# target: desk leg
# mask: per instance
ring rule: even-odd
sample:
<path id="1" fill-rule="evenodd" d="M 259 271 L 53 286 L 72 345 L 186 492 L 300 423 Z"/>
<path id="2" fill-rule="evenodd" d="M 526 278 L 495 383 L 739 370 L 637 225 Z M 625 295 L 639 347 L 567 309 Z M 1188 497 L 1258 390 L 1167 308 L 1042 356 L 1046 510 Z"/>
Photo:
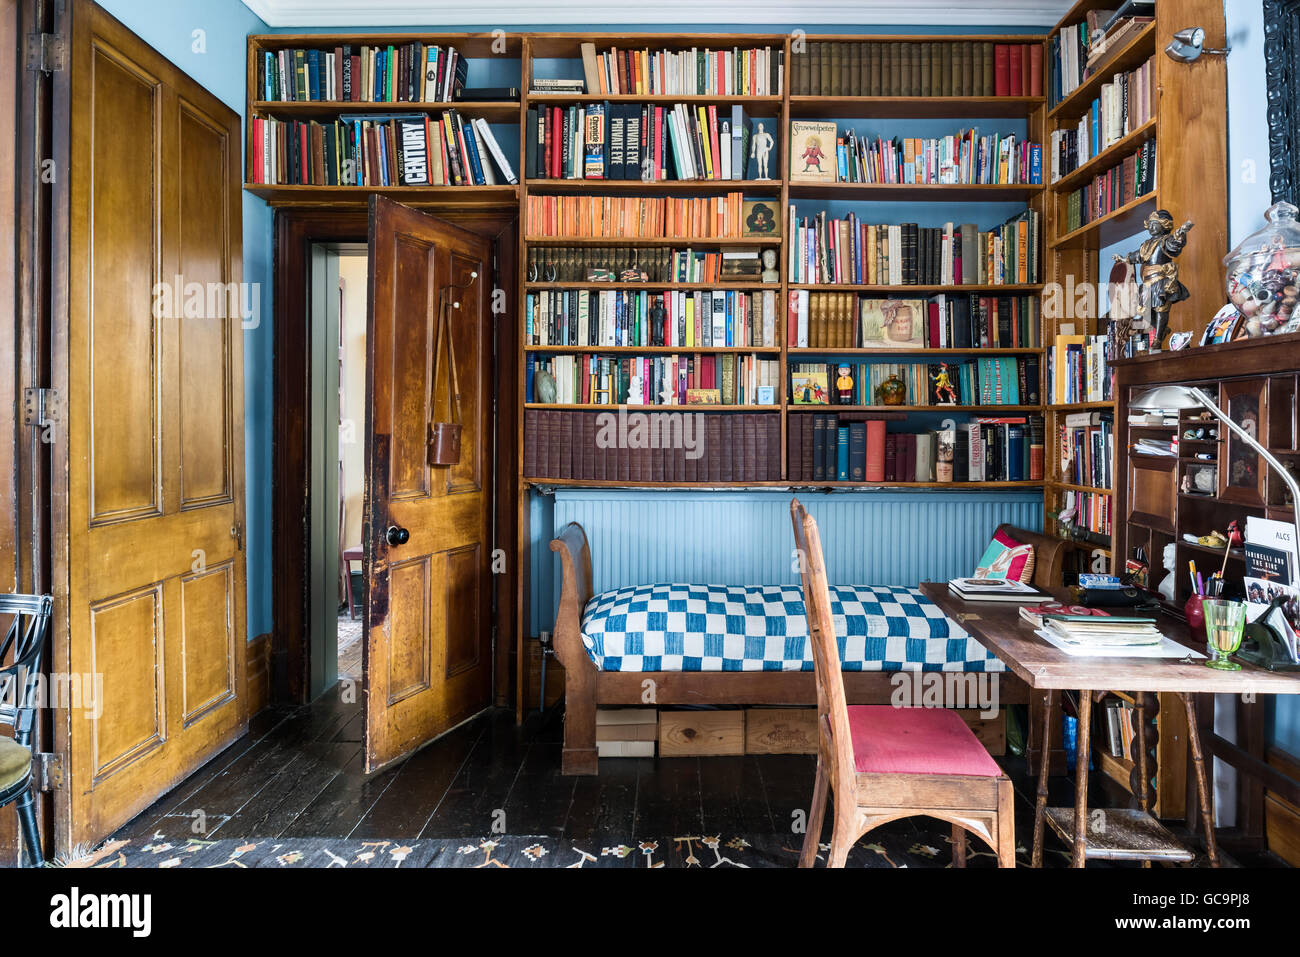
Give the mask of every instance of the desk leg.
<path id="1" fill-rule="evenodd" d="M 1088 805 L 1087 801 L 1088 773 L 1090 753 L 1090 730 L 1092 695 L 1091 691 L 1080 691 L 1078 698 L 1078 725 L 1077 732 L 1075 806 L 1074 824 L 1075 828 L 1072 867 L 1080 868 L 1084 867 L 1087 844 Z"/>
<path id="2" fill-rule="evenodd" d="M 1031 862 L 1031 867 L 1040 868 L 1042 863 L 1045 815 L 1048 793 L 1048 781 L 1050 766 L 1050 737 L 1053 710 L 1052 706 L 1055 692 L 1048 690 L 1043 693 L 1043 731 L 1038 773 Z"/>
<path id="3" fill-rule="evenodd" d="M 1214 828 L 1212 795 L 1208 787 L 1207 774 L 1199 733 L 1198 718 L 1192 694 L 1179 692 L 1178 696 L 1183 701 L 1188 723 L 1188 737 L 1194 768 L 1197 796 L 1205 837 L 1207 854 L 1212 867 L 1218 868 L 1220 864 Z"/>

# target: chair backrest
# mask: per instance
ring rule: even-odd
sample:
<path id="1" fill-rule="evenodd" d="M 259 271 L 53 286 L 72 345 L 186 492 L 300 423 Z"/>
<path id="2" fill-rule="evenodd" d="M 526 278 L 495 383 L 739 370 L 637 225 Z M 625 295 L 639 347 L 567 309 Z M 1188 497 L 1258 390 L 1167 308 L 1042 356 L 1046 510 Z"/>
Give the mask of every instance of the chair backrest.
<path id="1" fill-rule="evenodd" d="M 51 596 L 13 595 L 0 595 L 0 615 L 13 617 L 0 649 L 0 722 L 14 727 L 16 741 L 26 747 L 30 742 L 34 710 L 37 704 L 34 699 L 40 676 L 42 656 L 48 634 L 52 600 Z"/>
<path id="2" fill-rule="evenodd" d="M 795 497 L 790 506 L 796 547 L 801 573 L 804 605 L 814 666 L 818 703 L 819 753 L 829 764 L 830 781 L 837 802 L 843 799 L 856 801 L 856 777 L 840 654 L 836 637 L 827 576 L 817 523 Z"/>

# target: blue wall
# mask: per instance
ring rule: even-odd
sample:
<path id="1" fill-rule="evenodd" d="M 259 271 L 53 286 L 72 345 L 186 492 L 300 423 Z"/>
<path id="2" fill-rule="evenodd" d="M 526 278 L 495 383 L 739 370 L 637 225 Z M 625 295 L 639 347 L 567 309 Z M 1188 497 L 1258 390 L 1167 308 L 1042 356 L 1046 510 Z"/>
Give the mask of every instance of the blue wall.
<path id="1" fill-rule="evenodd" d="M 250 639 L 271 631 L 270 540 L 272 333 L 272 215 L 268 206 L 258 198 L 243 194 L 243 280 L 260 286 L 260 322 L 244 333 L 247 602 L 247 632 Z M 99 0 L 101 6 L 244 118 L 245 112 L 246 39 L 249 34 L 269 32 L 265 23 L 237 0 Z"/>

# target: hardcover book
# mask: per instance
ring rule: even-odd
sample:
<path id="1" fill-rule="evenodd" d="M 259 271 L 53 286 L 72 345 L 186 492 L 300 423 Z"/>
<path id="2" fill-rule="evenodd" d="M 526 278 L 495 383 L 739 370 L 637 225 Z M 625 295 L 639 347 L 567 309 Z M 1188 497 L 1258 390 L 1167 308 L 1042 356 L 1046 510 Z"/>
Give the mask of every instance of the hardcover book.
<path id="1" fill-rule="evenodd" d="M 790 181 L 800 183 L 833 183 L 836 179 L 835 159 L 837 128 L 835 122 L 795 120 L 790 123 Z"/>

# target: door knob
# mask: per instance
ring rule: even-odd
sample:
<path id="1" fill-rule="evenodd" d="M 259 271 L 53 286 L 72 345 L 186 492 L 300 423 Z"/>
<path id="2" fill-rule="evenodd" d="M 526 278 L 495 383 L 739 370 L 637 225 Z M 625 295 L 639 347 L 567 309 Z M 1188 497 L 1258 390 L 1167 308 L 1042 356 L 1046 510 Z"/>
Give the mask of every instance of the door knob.
<path id="1" fill-rule="evenodd" d="M 386 540 L 390 546 L 400 546 L 405 544 L 409 541 L 410 535 L 409 530 L 400 526 L 393 525 L 388 528 L 386 532 Z"/>

